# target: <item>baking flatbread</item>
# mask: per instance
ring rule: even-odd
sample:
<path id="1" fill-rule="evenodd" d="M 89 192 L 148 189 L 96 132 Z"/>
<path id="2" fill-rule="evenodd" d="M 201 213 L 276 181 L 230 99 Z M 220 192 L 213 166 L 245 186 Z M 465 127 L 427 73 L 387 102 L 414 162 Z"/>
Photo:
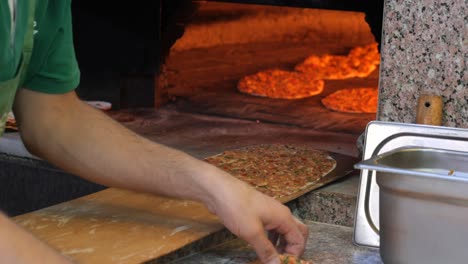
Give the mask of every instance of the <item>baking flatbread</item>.
<path id="1" fill-rule="evenodd" d="M 362 60 L 357 57 L 353 57 L 333 55 L 326 55 L 320 56 L 312 55 L 295 67 L 295 71 L 301 72 L 315 79 L 334 80 L 339 80 L 359 77 L 361 78 L 369 76 L 376 68 L 376 64 L 366 60 Z"/>
<path id="2" fill-rule="evenodd" d="M 377 43 L 373 43 L 368 45 L 363 46 L 359 46 L 354 48 L 349 52 L 348 57 L 356 58 L 360 60 L 366 60 L 372 63 L 377 65 L 380 64 L 380 57 L 378 49 L 378 45 Z"/>
<path id="3" fill-rule="evenodd" d="M 241 79 L 238 84 L 238 91 L 252 95 L 282 99 L 298 99 L 318 95 L 324 90 L 324 83 L 322 80 L 318 80 L 309 75 L 276 69 L 272 69 L 270 70 L 262 71 L 255 74 L 246 76 Z"/>
<path id="4" fill-rule="evenodd" d="M 345 89 L 339 90 L 329 95 L 321 100 L 323 105 L 327 108 L 331 110 L 339 112 L 354 113 L 376 113 L 378 104 L 378 88 L 352 88 L 350 89 Z"/>
<path id="5" fill-rule="evenodd" d="M 363 78 L 369 76 L 377 67 L 380 62 L 380 57 L 377 46 L 377 43 L 366 45 L 353 48 L 346 56 L 334 55 L 325 55 L 321 56 L 313 55 L 308 57 L 300 64 L 296 65 L 295 70 L 307 74 L 316 79 L 333 80 L 338 80 L 358 77 Z"/>

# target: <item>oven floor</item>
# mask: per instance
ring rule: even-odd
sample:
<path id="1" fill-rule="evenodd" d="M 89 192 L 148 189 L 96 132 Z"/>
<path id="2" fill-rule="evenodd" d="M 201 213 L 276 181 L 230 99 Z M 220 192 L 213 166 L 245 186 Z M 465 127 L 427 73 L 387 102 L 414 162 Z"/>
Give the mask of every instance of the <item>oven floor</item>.
<path id="1" fill-rule="evenodd" d="M 269 143 L 307 144 L 317 149 L 321 149 L 352 156 L 358 156 L 356 142 L 358 135 L 353 134 L 330 132 L 322 132 L 310 129 L 260 122 L 182 112 L 178 111 L 175 106 L 167 106 L 161 109 L 138 109 L 122 110 L 109 112 L 109 115 L 127 127 L 151 140 L 186 152 L 196 157 L 201 158 L 216 154 L 225 150 L 258 144 Z"/>

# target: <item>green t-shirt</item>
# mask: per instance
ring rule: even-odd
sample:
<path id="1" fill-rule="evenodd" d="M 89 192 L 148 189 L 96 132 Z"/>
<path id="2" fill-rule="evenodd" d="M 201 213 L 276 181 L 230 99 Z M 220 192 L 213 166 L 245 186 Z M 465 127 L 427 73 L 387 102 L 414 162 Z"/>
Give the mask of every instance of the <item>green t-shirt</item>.
<path id="1" fill-rule="evenodd" d="M 33 39 L 34 45 L 28 67 L 24 69 L 24 82 L 17 85 L 25 88 L 40 92 L 57 94 L 71 91 L 78 86 L 80 76 L 73 45 L 71 11 L 71 0 L 36 0 L 34 14 L 34 32 Z M 22 52 L 25 42 L 28 25 L 30 0 L 0 0 L 0 137 L 3 131 L 7 114 L 11 109 L 11 105 L 17 90 L 15 78 L 18 74 L 22 59 Z"/>
<path id="2" fill-rule="evenodd" d="M 71 0 L 36 0 L 35 18 L 34 45 L 32 55 L 24 82 L 22 86 L 31 90 L 47 93 L 64 93 L 74 89 L 78 85 L 80 76 L 73 45 L 71 17 Z M 14 31 L 14 35 L 12 40 L 10 9 L 8 4 L 8 0 L 0 0 L 0 82 L 13 78 L 19 67 L 23 45 L 27 28 L 28 14 L 28 7 L 29 1 L 25 0 L 17 0 L 16 7 L 16 27 Z"/>

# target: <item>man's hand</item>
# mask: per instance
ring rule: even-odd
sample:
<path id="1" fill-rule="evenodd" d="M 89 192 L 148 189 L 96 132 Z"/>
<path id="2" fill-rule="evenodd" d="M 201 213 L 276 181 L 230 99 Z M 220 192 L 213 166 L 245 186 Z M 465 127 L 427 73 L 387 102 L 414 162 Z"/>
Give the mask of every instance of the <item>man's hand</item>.
<path id="1" fill-rule="evenodd" d="M 257 191 L 246 184 L 231 177 L 233 179 L 227 179 L 226 184 L 214 189 L 216 198 L 212 201 L 208 203 L 208 208 L 220 218 L 228 229 L 236 235 L 250 243 L 263 263 L 276 264 L 280 263 L 278 252 L 299 257 L 303 254 L 308 236 L 308 227 L 294 217 L 288 208 L 276 200 Z M 266 235 L 266 231 L 280 235 L 272 237 L 279 238 L 282 242 L 280 248 L 275 248 L 276 241 L 270 241 Z"/>

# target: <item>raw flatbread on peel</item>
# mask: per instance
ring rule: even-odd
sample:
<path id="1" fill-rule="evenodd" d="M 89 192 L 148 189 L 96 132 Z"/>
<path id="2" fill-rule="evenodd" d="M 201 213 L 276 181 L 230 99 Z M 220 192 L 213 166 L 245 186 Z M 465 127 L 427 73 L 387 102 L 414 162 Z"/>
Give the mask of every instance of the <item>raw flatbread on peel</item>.
<path id="1" fill-rule="evenodd" d="M 276 69 L 272 69 L 270 70 L 262 71 L 255 74 L 246 76 L 241 79 L 238 84 L 238 91 L 252 95 L 282 99 L 298 99 L 312 96 L 320 94 L 324 88 L 324 82 L 316 79 L 304 74 Z"/>
<path id="2" fill-rule="evenodd" d="M 325 152 L 321 151 L 305 146 L 274 144 L 264 144 L 233 150 L 226 151 L 218 155 L 206 158 L 206 161 L 222 169 L 236 177 L 248 183 L 260 191 L 272 197 L 277 198 L 291 195 L 315 183 L 334 169 L 336 165 L 336 161 Z"/>

